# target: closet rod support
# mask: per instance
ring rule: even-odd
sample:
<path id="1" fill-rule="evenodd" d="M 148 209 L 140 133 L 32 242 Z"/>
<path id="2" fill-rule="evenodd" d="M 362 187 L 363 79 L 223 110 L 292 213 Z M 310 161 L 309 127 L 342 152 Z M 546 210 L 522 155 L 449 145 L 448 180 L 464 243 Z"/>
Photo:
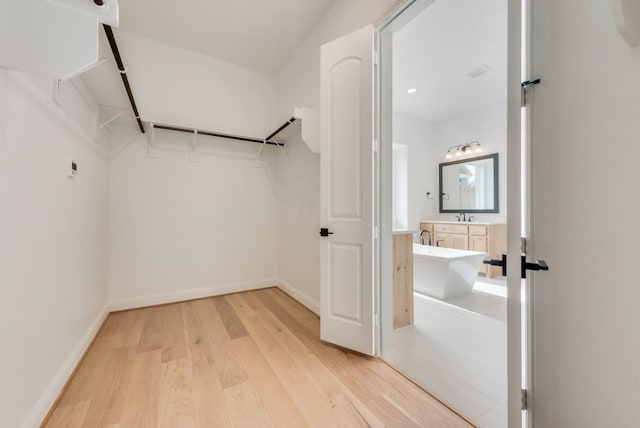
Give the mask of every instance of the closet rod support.
<path id="1" fill-rule="evenodd" d="M 119 72 L 129 99 L 133 112 L 138 124 L 141 133 L 146 133 L 142 123 L 133 94 L 127 75 L 125 66 L 124 65 L 112 29 L 109 25 L 103 24 L 103 27 L 113 54 Z"/>
<path id="2" fill-rule="evenodd" d="M 298 119 L 295 117 L 293 117 L 290 119 L 273 132 L 267 137 L 264 139 L 268 141 L 270 140 L 279 133 Z M 279 145 L 281 144 L 276 144 Z"/>

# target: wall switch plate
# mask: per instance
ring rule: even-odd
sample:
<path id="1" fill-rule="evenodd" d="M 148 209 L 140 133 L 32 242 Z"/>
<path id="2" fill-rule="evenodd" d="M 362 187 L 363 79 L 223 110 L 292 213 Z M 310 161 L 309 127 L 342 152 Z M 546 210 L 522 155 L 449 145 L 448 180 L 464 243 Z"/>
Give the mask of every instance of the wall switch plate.
<path id="1" fill-rule="evenodd" d="M 78 164 L 76 160 L 70 159 L 68 162 L 67 176 L 70 178 L 76 178 L 78 173 Z"/>

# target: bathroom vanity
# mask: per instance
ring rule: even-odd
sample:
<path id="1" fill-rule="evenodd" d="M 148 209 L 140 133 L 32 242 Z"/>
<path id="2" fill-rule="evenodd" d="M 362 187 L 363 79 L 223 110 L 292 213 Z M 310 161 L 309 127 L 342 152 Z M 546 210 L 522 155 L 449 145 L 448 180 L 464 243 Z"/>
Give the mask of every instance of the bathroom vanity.
<path id="1" fill-rule="evenodd" d="M 507 250 L 507 235 L 506 224 L 471 222 L 424 221 L 420 223 L 420 230 L 429 230 L 432 237 L 432 245 L 435 246 L 488 253 L 493 259 L 499 259 Z M 480 268 L 480 273 L 490 278 L 501 276 L 501 268 L 482 264 Z"/>

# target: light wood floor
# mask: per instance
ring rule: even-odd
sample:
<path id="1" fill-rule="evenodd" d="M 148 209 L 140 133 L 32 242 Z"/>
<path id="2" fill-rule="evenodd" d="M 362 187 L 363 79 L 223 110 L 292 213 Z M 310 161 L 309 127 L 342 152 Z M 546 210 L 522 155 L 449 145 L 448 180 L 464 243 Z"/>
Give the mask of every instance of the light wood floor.
<path id="1" fill-rule="evenodd" d="M 383 427 L 470 427 L 465 421 L 379 360 L 351 353 L 323 343 L 319 339 L 319 318 L 277 288 L 261 290 L 116 313 L 110 315 L 50 416 L 47 427 L 237 427 Z"/>

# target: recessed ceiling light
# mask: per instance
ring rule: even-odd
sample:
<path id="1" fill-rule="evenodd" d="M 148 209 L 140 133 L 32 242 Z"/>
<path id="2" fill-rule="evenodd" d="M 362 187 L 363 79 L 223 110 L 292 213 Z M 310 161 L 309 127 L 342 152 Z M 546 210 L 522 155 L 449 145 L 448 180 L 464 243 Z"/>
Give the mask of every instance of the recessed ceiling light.
<path id="1" fill-rule="evenodd" d="M 413 94 L 417 92 L 417 88 L 412 88 L 414 87 L 410 88 L 406 91 L 410 94 Z"/>
<path id="2" fill-rule="evenodd" d="M 493 68 L 486 64 L 479 64 L 481 65 L 477 67 L 465 74 L 471 78 L 475 78 L 486 73 L 492 69 Z"/>

